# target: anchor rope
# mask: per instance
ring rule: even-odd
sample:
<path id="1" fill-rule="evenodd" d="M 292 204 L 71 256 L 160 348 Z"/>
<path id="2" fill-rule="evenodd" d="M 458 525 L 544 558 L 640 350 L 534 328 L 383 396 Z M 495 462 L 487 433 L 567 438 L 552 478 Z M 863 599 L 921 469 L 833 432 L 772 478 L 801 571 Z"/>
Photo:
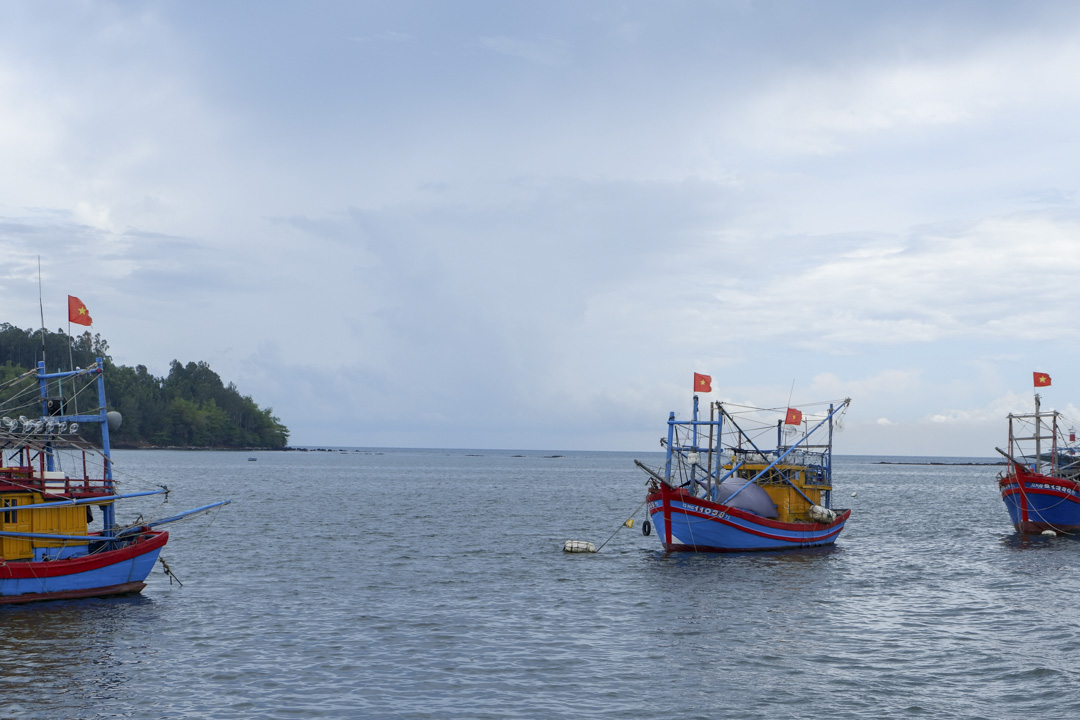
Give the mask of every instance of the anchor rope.
<path id="1" fill-rule="evenodd" d="M 624 527 L 626 527 L 626 520 L 608 537 L 608 539 L 597 548 L 597 553 L 601 549 Z M 644 501 L 637 506 L 628 519 L 632 519 L 641 508 L 645 505 L 647 501 Z"/>

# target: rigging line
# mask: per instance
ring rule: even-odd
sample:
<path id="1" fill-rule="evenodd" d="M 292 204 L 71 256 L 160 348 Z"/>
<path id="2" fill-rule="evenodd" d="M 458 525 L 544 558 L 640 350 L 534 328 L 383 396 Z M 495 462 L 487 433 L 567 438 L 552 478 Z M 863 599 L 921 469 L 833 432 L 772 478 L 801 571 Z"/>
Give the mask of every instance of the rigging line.
<path id="1" fill-rule="evenodd" d="M 40 399 L 40 388 L 32 384 L 28 384 L 21 388 L 15 393 L 4 401 L 5 407 L 19 401 L 21 406 L 33 403 L 34 399 Z M 14 380 L 25 380 L 29 375 L 24 375 Z M 15 383 L 9 383 L 5 388 Z"/>
<path id="2" fill-rule="evenodd" d="M 24 373 L 13 378 L 0 385 L 0 390 L 3 390 L 28 377 L 36 375 L 36 370 L 29 370 Z"/>
<path id="3" fill-rule="evenodd" d="M 203 531 L 208 531 L 215 521 L 219 514 L 220 509 L 225 506 L 220 506 L 215 508 L 210 511 L 210 519 Z"/>
<path id="4" fill-rule="evenodd" d="M 787 409 L 778 407 L 770 408 L 765 408 L 747 405 L 731 402 L 723 402 L 724 407 L 732 407 L 743 408 L 749 411 L 778 412 Z M 846 399 L 834 399 L 832 400 L 805 402 L 799 404 L 804 407 L 826 406 L 830 404 L 841 404 Z M 730 413 L 733 414 L 743 414 L 741 413 Z"/>

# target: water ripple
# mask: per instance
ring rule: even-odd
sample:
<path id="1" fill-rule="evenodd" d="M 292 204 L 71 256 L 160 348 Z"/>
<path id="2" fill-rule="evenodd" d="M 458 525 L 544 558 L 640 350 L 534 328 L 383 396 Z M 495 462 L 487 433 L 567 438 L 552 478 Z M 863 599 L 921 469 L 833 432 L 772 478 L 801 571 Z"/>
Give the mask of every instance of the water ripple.
<path id="1" fill-rule="evenodd" d="M 128 473 L 169 486 L 190 507 L 230 495 L 235 501 L 212 521 L 202 519 L 178 525 L 164 554 L 185 587 L 156 573 L 142 596 L 0 608 L 0 704 L 5 718 L 158 718 L 627 718 L 1066 718 L 1080 714 L 1080 687 L 1071 660 L 1080 647 L 1080 628 L 1069 611 L 1080 586 L 1080 540 L 1015 536 L 994 486 L 994 467 L 882 465 L 869 458 L 840 458 L 836 481 L 856 512 L 836 547 L 793 554 L 715 555 L 662 553 L 657 538 L 624 528 L 596 555 L 566 555 L 559 550 L 566 538 L 603 542 L 641 502 L 642 482 L 630 456 L 616 453 L 543 453 L 387 451 L 380 453 L 262 453 L 257 464 L 229 453 L 118 453 Z"/>

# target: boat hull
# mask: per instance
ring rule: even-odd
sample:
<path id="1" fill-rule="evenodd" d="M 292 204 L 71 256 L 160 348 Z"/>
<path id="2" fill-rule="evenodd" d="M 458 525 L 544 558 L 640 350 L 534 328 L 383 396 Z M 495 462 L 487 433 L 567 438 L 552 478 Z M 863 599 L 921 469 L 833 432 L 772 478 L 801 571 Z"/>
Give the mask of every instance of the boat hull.
<path id="1" fill-rule="evenodd" d="M 647 497 L 650 516 L 665 549 L 669 551 L 726 552 L 768 551 L 822 546 L 834 543 L 850 516 L 851 510 L 839 511 L 834 521 L 827 523 L 779 522 L 743 510 L 697 498 L 682 490 L 662 486 Z"/>
<path id="2" fill-rule="evenodd" d="M 169 537 L 166 531 L 147 531 L 123 548 L 66 559 L 40 562 L 0 561 L 0 604 L 5 604 L 113 595 L 140 592 L 145 586 L 145 581 Z"/>
<path id="3" fill-rule="evenodd" d="M 1067 479 L 1033 473 L 1018 465 L 1012 465 L 1009 473 L 999 480 L 999 488 L 1015 529 L 1019 532 L 1027 534 L 1038 534 L 1048 530 L 1071 534 L 1080 533 L 1080 483 Z"/>

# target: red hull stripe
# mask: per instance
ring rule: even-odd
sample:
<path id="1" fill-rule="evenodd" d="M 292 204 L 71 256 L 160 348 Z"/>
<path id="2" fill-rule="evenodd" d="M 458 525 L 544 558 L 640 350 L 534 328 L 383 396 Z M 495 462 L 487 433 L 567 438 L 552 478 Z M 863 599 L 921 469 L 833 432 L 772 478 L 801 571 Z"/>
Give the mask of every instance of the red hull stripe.
<path id="1" fill-rule="evenodd" d="M 801 544 L 809 542 L 818 542 L 839 534 L 844 528 L 844 524 L 850 515 L 850 509 L 841 514 L 833 525 L 823 526 L 805 523 L 792 523 L 782 524 L 784 528 L 792 532 L 800 533 L 799 536 L 781 535 L 761 531 L 749 526 L 734 522 L 724 518 L 687 511 L 672 507 L 672 513 L 677 513 L 723 524 L 742 532 L 773 540 L 777 540 L 794 544 Z M 813 532 L 817 528 L 829 528 L 829 532 L 819 533 Z M 756 518 L 750 522 L 758 523 Z"/>
<path id="2" fill-rule="evenodd" d="M 29 579 L 47 577 L 55 577 L 91 571 L 122 562 L 155 550 L 165 545 L 168 539 L 168 531 L 149 531 L 145 540 L 134 542 L 123 548 L 116 550 L 60 560 L 37 562 L 14 561 L 8 562 L 0 561 L 0 579 Z M 93 540 L 93 534 L 88 539 Z"/>
<path id="3" fill-rule="evenodd" d="M 147 584 L 143 582 L 133 582 L 106 587 L 43 593 L 29 593 L 11 596 L 0 596 L 0 604 L 8 604 L 23 603 L 39 601 L 108 596 L 140 592 Z"/>
<path id="4" fill-rule="evenodd" d="M 726 518 L 692 512 L 673 507 L 672 512 L 681 512 L 685 515 L 718 522 L 743 532 L 773 540 L 777 540 L 795 543 L 817 542 L 835 535 L 842 531 L 850 511 L 845 511 L 832 526 L 822 526 L 818 524 L 804 524 L 786 523 L 782 524 L 784 528 L 792 532 L 801 533 L 798 537 L 768 533 L 739 523 L 732 522 Z M 828 532 L 818 534 L 815 529 L 829 527 L 833 528 Z M 759 525 L 758 519 L 749 521 Z"/>
<path id="5" fill-rule="evenodd" d="M 666 494 L 663 489 L 646 497 L 648 503 L 659 501 L 664 501 L 664 511 L 668 510 L 671 501 L 678 501 L 688 505 L 695 505 L 701 508 L 714 509 L 722 512 L 729 516 L 737 518 L 761 527 L 781 530 L 802 532 L 827 530 L 843 524 L 852 512 L 848 510 L 838 513 L 836 520 L 829 524 L 813 523 L 786 523 L 762 517 L 736 508 L 708 502 L 681 492 L 668 491 Z M 689 515 L 699 516 L 708 519 L 717 519 L 713 512 L 702 514 L 683 508 L 670 507 L 670 512 L 682 512 Z"/>
<path id="6" fill-rule="evenodd" d="M 1080 499 L 1073 493 L 1043 488 L 1039 488 L 1025 487 L 1022 491 L 1018 488 L 1014 488 L 1002 491 L 1002 496 L 1015 495 L 1039 495 L 1050 496 L 1070 500 L 1074 502 L 1080 503 Z"/>
<path id="7" fill-rule="evenodd" d="M 848 510 L 839 513 L 836 520 L 829 524 L 813 523 L 786 523 L 761 517 L 738 509 L 696 498 L 684 492 L 662 488 L 659 492 L 648 495 L 647 501 L 650 505 L 650 514 L 663 512 L 665 527 L 665 549 L 672 545 L 672 515 L 678 513 L 686 516 L 723 524 L 739 532 L 790 545 L 823 544 L 836 537 L 843 529 L 852 511 Z M 683 507 L 673 507 L 672 501 L 682 502 Z M 776 531 L 790 533 L 781 535 Z"/>
<path id="8" fill-rule="evenodd" d="M 999 485 L 1003 486 L 1021 481 L 1025 484 L 1035 483 L 1053 485 L 1080 492 L 1080 483 L 1066 479 L 1036 474 L 1020 469 L 1019 471 L 1009 475 L 999 481 Z"/>

